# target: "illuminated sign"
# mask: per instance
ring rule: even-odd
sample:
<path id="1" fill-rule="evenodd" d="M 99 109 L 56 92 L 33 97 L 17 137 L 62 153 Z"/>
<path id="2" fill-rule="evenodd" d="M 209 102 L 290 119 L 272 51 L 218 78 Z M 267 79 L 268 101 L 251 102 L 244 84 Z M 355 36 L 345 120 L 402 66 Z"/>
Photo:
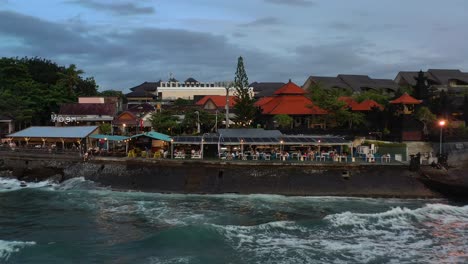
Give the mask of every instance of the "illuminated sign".
<path id="1" fill-rule="evenodd" d="M 77 122 L 77 118 L 72 116 L 64 116 L 55 114 L 51 114 L 51 121 L 55 123 L 56 122 L 67 124 L 73 122 Z"/>

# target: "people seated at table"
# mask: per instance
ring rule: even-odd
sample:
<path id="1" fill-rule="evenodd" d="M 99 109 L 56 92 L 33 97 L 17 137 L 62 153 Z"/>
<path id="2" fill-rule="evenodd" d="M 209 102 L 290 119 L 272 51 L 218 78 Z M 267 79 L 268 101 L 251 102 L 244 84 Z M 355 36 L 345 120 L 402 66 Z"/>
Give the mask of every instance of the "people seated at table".
<path id="1" fill-rule="evenodd" d="M 375 159 L 374 154 L 370 153 L 369 152 L 366 156 L 367 162 L 373 162 L 371 163 L 375 162 Z"/>

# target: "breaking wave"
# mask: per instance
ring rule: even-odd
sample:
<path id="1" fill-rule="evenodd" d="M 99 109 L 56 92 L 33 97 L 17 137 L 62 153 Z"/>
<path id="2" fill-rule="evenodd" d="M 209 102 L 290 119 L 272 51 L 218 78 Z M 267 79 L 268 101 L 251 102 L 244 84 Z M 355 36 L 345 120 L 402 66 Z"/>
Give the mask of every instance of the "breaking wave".
<path id="1" fill-rule="evenodd" d="M 24 247 L 36 245 L 36 243 L 32 241 L 27 242 L 17 241 L 8 241 L 0 240 L 0 260 L 8 261 L 9 257 L 14 253 L 18 252 Z"/>
<path id="2" fill-rule="evenodd" d="M 421 208 L 413 209 L 397 207 L 384 212 L 370 214 L 346 212 L 328 215 L 318 222 L 278 221 L 253 226 L 219 225 L 212 225 L 217 231 L 225 237 L 233 249 L 241 252 L 246 261 L 250 262 L 254 259 L 260 259 L 259 263 L 264 262 L 275 263 L 353 263 L 384 262 L 389 259 L 402 263 L 465 263 L 468 259 L 468 206 L 460 207 L 441 204 L 429 204 Z"/>
<path id="3" fill-rule="evenodd" d="M 0 192 L 9 192 L 27 188 L 32 188 L 36 189 L 37 188 L 51 187 L 55 185 L 57 185 L 51 181 L 33 182 L 28 182 L 20 181 L 16 179 L 8 178 L 0 178 Z"/>

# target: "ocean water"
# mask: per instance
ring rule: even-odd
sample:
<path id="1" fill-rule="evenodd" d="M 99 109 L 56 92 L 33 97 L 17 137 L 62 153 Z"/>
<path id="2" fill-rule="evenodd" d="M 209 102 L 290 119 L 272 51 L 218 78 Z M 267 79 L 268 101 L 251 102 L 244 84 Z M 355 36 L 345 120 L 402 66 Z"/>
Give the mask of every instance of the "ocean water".
<path id="1" fill-rule="evenodd" d="M 46 182 L 34 183 L 22 188 L 17 180 L 0 178 L 0 263 L 247 263 L 468 263 L 468 205 L 452 204 L 445 200 L 420 200 L 317 197 L 288 197 L 273 195 L 185 195 L 130 192 L 117 192 L 97 187 L 92 183 L 80 178 L 70 180 L 58 185 Z"/>

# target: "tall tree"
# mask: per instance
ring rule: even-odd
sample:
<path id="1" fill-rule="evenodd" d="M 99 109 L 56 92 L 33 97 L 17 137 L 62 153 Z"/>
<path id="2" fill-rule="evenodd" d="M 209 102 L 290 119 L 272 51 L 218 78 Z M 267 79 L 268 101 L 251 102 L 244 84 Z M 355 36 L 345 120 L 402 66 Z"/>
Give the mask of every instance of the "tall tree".
<path id="1" fill-rule="evenodd" d="M 64 69 L 59 75 L 61 79 L 60 81 L 67 87 L 67 91 L 69 96 L 74 96 L 75 94 L 74 92 L 78 84 L 80 79 L 80 75 L 84 73 L 85 72 L 77 68 L 75 64 L 71 64 L 69 67 Z"/>
<path id="2" fill-rule="evenodd" d="M 235 110 L 236 117 L 234 121 L 241 127 L 247 127 L 251 125 L 255 116 L 257 108 L 254 105 L 254 99 L 251 95 L 249 91 L 249 87 L 248 78 L 244 66 L 243 57 L 238 58 L 237 68 L 234 81 L 234 86 L 236 90 L 236 94 L 234 110 Z"/>
<path id="3" fill-rule="evenodd" d="M 364 118 L 363 114 L 350 111 L 346 106 L 345 102 L 338 100 L 339 97 L 345 94 L 345 92 L 337 89 L 327 89 L 323 88 L 320 84 L 315 84 L 309 88 L 309 96 L 315 106 L 316 105 L 329 113 L 318 118 L 318 120 L 324 122 L 326 127 L 342 127 L 346 125 L 350 128 L 357 125 L 364 123 Z"/>
<path id="4" fill-rule="evenodd" d="M 426 137 L 429 133 L 428 128 L 428 124 L 433 123 L 436 119 L 436 115 L 432 113 L 428 107 L 423 106 L 418 109 L 415 114 L 416 119 L 422 122 L 424 126 L 423 128 L 423 132 Z"/>

